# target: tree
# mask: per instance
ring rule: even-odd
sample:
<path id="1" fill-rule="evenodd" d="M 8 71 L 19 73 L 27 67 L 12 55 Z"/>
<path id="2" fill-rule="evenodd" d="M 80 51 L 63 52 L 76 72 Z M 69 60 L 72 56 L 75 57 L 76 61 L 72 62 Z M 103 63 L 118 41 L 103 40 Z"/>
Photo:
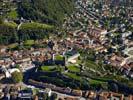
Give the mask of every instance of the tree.
<path id="1" fill-rule="evenodd" d="M 0 24 L 3 24 L 3 19 L 0 15 Z"/>
<path id="2" fill-rule="evenodd" d="M 116 83 L 110 82 L 108 84 L 108 88 L 109 90 L 114 92 L 118 92 L 119 88 L 118 90 L 118 85 Z"/>
<path id="3" fill-rule="evenodd" d="M 43 100 L 48 100 L 49 99 L 48 94 L 44 93 L 43 94 L 42 98 L 43 96 Z"/>
<path id="4" fill-rule="evenodd" d="M 95 54 L 94 50 L 89 50 L 89 54 L 87 54 L 87 60 L 95 61 Z"/>
<path id="5" fill-rule="evenodd" d="M 57 98 L 57 94 L 55 93 L 53 93 L 50 99 L 52 100 L 56 100 Z"/>
<path id="6" fill-rule="evenodd" d="M 18 72 L 16 71 L 12 73 L 12 79 L 14 83 L 17 83 L 22 82 L 23 78 L 23 76 L 21 72 Z"/>
<path id="7" fill-rule="evenodd" d="M 20 67 L 17 63 L 15 67 L 19 69 Z"/>
<path id="8" fill-rule="evenodd" d="M 16 42 L 18 38 L 17 37 L 16 25 L 12 26 L 14 25 L 10 23 L 11 25 L 4 24 L 0 24 L 0 44 L 7 44 Z M 9 23 L 8 22 L 8 24 L 9 24 Z"/>

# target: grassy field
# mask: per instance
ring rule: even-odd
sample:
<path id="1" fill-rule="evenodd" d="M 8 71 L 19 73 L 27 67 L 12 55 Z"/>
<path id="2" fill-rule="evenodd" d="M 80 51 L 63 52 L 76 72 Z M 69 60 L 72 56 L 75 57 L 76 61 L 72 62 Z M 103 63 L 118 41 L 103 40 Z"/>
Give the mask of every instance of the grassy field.
<path id="1" fill-rule="evenodd" d="M 32 46 L 34 44 L 34 40 L 26 40 L 24 43 L 24 45 L 28 46 Z"/>
<path id="2" fill-rule="evenodd" d="M 12 49 L 18 46 L 18 43 L 15 43 L 8 45 L 9 48 Z"/>
<path id="3" fill-rule="evenodd" d="M 39 69 L 42 71 L 48 72 L 53 71 L 58 71 L 59 69 L 57 67 L 53 66 L 43 66 Z"/>
<path id="4" fill-rule="evenodd" d="M 57 60 L 62 61 L 63 60 L 63 56 L 61 55 L 55 55 L 55 60 Z"/>
<path id="5" fill-rule="evenodd" d="M 69 73 L 65 73 L 65 75 L 72 79 L 80 81 L 81 79 L 81 77 L 76 75 L 77 74 Z"/>
<path id="6" fill-rule="evenodd" d="M 67 67 L 69 71 L 76 72 L 80 72 L 80 69 L 76 66 L 72 65 Z"/>
<path id="7" fill-rule="evenodd" d="M 102 84 L 107 83 L 99 80 L 90 79 L 89 82 L 89 84 L 93 84 L 97 85 L 98 84 Z"/>
<path id="8" fill-rule="evenodd" d="M 20 28 L 21 29 L 52 29 L 54 27 L 51 25 L 45 24 L 34 22 L 30 23 L 23 23 Z"/>

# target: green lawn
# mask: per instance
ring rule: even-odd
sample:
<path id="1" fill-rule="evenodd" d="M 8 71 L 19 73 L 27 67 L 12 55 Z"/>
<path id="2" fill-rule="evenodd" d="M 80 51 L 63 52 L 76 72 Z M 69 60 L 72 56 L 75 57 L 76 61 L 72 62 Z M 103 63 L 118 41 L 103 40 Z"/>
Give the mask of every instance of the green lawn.
<path id="1" fill-rule="evenodd" d="M 61 55 L 55 55 L 55 60 L 57 60 L 62 61 L 63 60 L 63 56 Z"/>
<path id="2" fill-rule="evenodd" d="M 38 69 L 41 71 L 48 72 L 60 71 L 60 68 L 57 66 L 42 66 Z"/>
<path id="3" fill-rule="evenodd" d="M 99 80 L 95 80 L 91 79 L 89 81 L 89 84 L 93 84 L 97 85 L 98 84 L 102 84 L 107 83 Z"/>
<path id="4" fill-rule="evenodd" d="M 103 89 L 107 89 L 108 88 L 108 84 L 109 83 L 98 80 L 90 79 L 89 82 L 90 86 L 94 88 L 101 86 Z"/>
<path id="5" fill-rule="evenodd" d="M 11 49 L 12 49 L 17 47 L 18 45 L 18 43 L 14 43 L 7 46 Z"/>
<path id="6" fill-rule="evenodd" d="M 45 24 L 34 22 L 30 23 L 23 23 L 20 28 L 21 29 L 52 29 L 54 27 L 51 25 Z"/>
<path id="7" fill-rule="evenodd" d="M 80 72 L 80 70 L 77 66 L 73 65 L 71 65 L 67 67 L 69 71 L 76 72 Z"/>
<path id="8" fill-rule="evenodd" d="M 74 79 L 75 80 L 79 80 L 80 82 L 81 78 L 82 77 L 75 75 L 77 74 L 70 73 L 66 73 L 64 74 L 70 78 Z"/>
<path id="9" fill-rule="evenodd" d="M 52 71 L 57 68 L 54 67 L 52 66 L 42 66 L 41 69 L 43 71 Z"/>
<path id="10" fill-rule="evenodd" d="M 28 46 L 32 46 L 34 44 L 34 40 L 26 40 L 24 43 L 24 45 Z"/>

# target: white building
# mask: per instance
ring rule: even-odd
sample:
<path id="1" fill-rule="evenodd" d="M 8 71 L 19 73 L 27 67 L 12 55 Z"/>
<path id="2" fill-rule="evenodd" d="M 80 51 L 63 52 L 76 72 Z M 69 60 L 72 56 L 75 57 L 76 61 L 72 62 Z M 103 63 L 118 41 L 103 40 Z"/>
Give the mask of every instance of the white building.
<path id="1" fill-rule="evenodd" d="M 48 94 L 49 98 L 50 96 L 51 98 L 52 92 L 50 88 L 46 88 L 44 92 Z"/>
<path id="2" fill-rule="evenodd" d="M 73 55 L 69 57 L 68 56 L 67 62 L 76 63 L 76 60 L 80 55 L 81 54 L 77 53 Z"/>

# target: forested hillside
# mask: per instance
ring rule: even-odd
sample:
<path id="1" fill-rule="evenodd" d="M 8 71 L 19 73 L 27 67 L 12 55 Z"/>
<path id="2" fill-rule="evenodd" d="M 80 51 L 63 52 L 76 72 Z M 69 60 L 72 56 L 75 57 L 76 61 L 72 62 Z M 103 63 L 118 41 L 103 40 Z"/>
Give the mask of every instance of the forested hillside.
<path id="1" fill-rule="evenodd" d="M 74 10 L 74 0 L 23 0 L 20 2 L 15 2 L 9 1 L 5 3 L 4 0 L 2 0 L 1 2 L 0 0 L 0 5 L 4 5 L 2 6 L 0 6 L 1 11 L 0 12 L 1 13 L 0 18 L 0 44 L 8 44 L 13 43 L 19 41 L 24 41 L 30 39 L 35 39 L 33 40 L 42 39 L 48 37 L 50 33 L 54 33 L 56 29 L 57 28 L 62 25 L 65 16 L 69 16 Z M 27 22 L 23 22 L 23 23 L 19 29 L 18 31 L 18 26 L 21 21 L 20 18 L 25 18 L 23 19 Z M 28 20 L 30 20 L 30 21 L 26 21 Z"/>
<path id="2" fill-rule="evenodd" d="M 55 29 L 55 27 L 51 25 L 40 23 L 35 22 L 29 23 L 24 23 L 21 25 L 19 30 L 17 30 L 17 24 L 14 22 L 2 22 L 4 23 L 0 23 L 0 44 L 8 44 L 17 42 L 21 41 L 25 41 L 31 39 L 35 40 L 40 39 L 48 38 L 51 32 L 52 33 Z"/>
<path id="3" fill-rule="evenodd" d="M 19 15 L 26 19 L 36 20 L 39 21 L 43 22 L 52 23 L 58 25 L 56 24 L 60 25 L 62 23 L 65 16 L 65 15 L 69 15 L 73 12 L 74 8 L 74 0 L 23 0 L 22 3 L 19 3 L 19 7 L 18 9 Z"/>

